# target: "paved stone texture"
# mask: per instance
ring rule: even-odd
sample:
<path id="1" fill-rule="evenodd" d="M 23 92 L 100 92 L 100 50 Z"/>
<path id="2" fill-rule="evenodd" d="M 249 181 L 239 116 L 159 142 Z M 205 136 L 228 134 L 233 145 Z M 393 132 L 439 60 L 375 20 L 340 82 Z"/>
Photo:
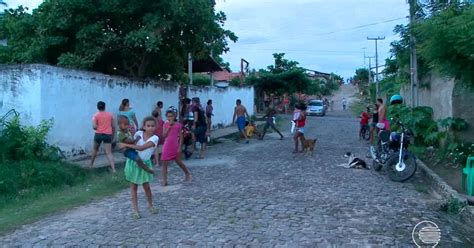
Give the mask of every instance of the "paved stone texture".
<path id="1" fill-rule="evenodd" d="M 441 247 L 473 247 L 474 232 L 468 230 L 453 217 L 438 210 L 439 202 L 428 194 L 418 192 L 416 183 L 392 183 L 385 175 L 369 170 L 345 169 L 336 165 L 347 161 L 342 155 L 349 150 L 362 157 L 367 153 L 367 144 L 357 139 L 358 121 L 347 112 L 334 112 L 325 117 L 309 117 L 306 137 L 318 137 L 317 147 L 314 155 L 292 155 L 292 139 L 279 140 L 275 133 L 269 134 L 264 141 L 252 140 L 250 144 L 238 143 L 229 140 L 211 147 L 206 160 L 189 160 L 188 164 L 194 176 L 194 182 L 182 183 L 183 173 L 174 165 L 170 172 L 169 187 L 164 188 L 155 183 L 153 187 L 154 198 L 160 213 L 152 216 L 147 212 L 143 192 L 139 195 L 143 218 L 138 220 L 132 218 L 128 191 L 42 220 L 26 226 L 0 238 L 0 246 L 42 247 L 47 246 L 80 246 L 197 247 L 219 246 L 228 247 L 320 247 L 337 246 L 350 247 L 379 246 L 414 247 L 411 237 L 412 228 L 421 220 L 430 220 L 438 224 L 442 232 Z"/>

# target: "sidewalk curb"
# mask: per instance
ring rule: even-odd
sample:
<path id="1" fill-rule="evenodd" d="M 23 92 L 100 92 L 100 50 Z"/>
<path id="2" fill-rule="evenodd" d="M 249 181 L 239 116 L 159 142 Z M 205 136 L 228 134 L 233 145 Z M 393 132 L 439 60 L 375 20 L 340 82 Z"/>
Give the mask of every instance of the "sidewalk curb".
<path id="1" fill-rule="evenodd" d="M 448 201 L 452 199 L 460 203 L 465 206 L 460 213 L 460 218 L 463 223 L 470 226 L 470 227 L 474 228 L 474 206 L 468 206 L 468 200 L 460 194 L 450 186 L 439 176 L 432 170 L 421 160 L 417 159 L 417 162 L 425 178 L 429 179 L 431 186 L 435 191 L 441 195 L 444 201 Z"/>

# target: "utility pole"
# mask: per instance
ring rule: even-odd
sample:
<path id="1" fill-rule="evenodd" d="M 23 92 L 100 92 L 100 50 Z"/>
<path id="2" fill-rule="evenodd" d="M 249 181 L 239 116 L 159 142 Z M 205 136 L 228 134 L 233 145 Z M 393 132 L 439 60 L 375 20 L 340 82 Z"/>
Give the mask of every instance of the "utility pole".
<path id="1" fill-rule="evenodd" d="M 366 55 L 365 50 L 366 52 L 366 47 L 361 48 L 363 49 L 364 53 L 364 67 L 366 64 Z"/>
<path id="2" fill-rule="evenodd" d="M 411 91 L 412 107 L 414 107 L 418 106 L 418 96 L 417 92 L 418 82 L 417 61 L 416 46 L 416 40 L 414 34 L 414 29 L 416 10 L 416 0 L 408 0 L 409 4 L 410 20 L 410 26 L 409 24 L 410 30 L 410 71 Z"/>
<path id="3" fill-rule="evenodd" d="M 244 70 L 244 69 L 248 69 L 249 63 L 249 62 L 242 58 L 241 59 L 241 63 L 240 80 L 240 86 L 243 86 L 244 80 L 244 75 L 245 77 Z M 244 66 L 245 63 L 245 68 Z"/>
<path id="4" fill-rule="evenodd" d="M 189 84 L 192 85 L 193 81 L 193 76 L 192 74 L 193 70 L 192 65 L 193 61 L 191 53 L 189 51 L 188 56 L 188 70 Z"/>
<path id="5" fill-rule="evenodd" d="M 376 76 L 375 74 L 376 80 L 376 94 L 378 98 L 380 93 L 379 87 L 378 70 L 378 40 L 384 40 L 385 38 L 386 37 L 382 37 L 378 36 L 380 37 L 367 37 L 367 40 L 374 40 L 375 42 L 375 51 L 376 53 L 375 57 L 376 61 Z"/>
<path id="6" fill-rule="evenodd" d="M 372 71 L 371 63 L 371 59 L 376 57 L 374 56 L 366 56 L 368 57 L 365 57 L 369 59 L 368 68 L 368 82 L 369 86 L 371 82 L 371 69 Z"/>

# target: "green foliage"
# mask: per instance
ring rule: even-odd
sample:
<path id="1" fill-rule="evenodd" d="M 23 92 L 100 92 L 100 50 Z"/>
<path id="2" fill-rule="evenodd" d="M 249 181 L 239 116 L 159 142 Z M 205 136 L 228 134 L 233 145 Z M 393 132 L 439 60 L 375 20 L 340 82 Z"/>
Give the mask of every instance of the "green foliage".
<path id="1" fill-rule="evenodd" d="M 468 85 L 474 86 L 474 61 L 472 57 L 474 53 L 474 40 L 471 38 L 474 37 L 474 5 L 465 5 L 453 4 L 442 11 L 418 23 L 415 27 L 416 34 L 420 41 L 418 45 L 419 53 L 423 59 L 427 61 L 431 67 L 446 75 L 461 79 L 468 83 Z"/>
<path id="2" fill-rule="evenodd" d="M 393 105 L 388 107 L 388 117 L 393 118 L 392 125 L 392 130 L 398 130 L 401 128 L 397 125 L 396 121 L 398 121 L 408 128 L 413 131 L 416 145 L 437 146 L 441 138 L 445 137 L 446 133 L 438 130 L 438 125 L 433 119 L 433 110 L 429 107 L 421 107 L 411 108 L 407 106 L 403 105 Z"/>
<path id="3" fill-rule="evenodd" d="M 275 53 L 273 54 L 274 60 L 274 65 L 271 65 L 267 67 L 270 72 L 276 74 L 294 70 L 298 69 L 298 62 L 286 59 L 284 59 L 285 53 Z"/>
<path id="4" fill-rule="evenodd" d="M 275 62 L 274 65 L 267 66 L 268 70 L 262 70 L 246 78 L 245 83 L 247 85 L 253 85 L 258 89 L 270 94 L 282 95 L 285 93 L 293 94 L 294 93 L 303 93 L 313 95 L 330 95 L 335 90 L 339 89 L 340 86 L 338 82 L 339 80 L 343 80 L 341 76 L 332 73 L 332 79 L 325 83 L 319 80 L 311 80 L 307 75 L 305 69 L 298 67 L 298 62 L 289 60 L 284 58 L 285 53 L 275 53 L 273 54 Z"/>
<path id="5" fill-rule="evenodd" d="M 330 92 L 331 94 L 334 91 L 338 90 L 340 87 L 339 81 L 343 79 L 337 79 L 339 78 L 334 79 L 334 78 L 330 80 L 325 84 L 328 89 Z M 324 95 L 326 95 L 325 93 Z"/>
<path id="6" fill-rule="evenodd" d="M 30 14 L 24 7 L 8 10 L 0 19 L 0 39 L 8 39 L 8 47 L 0 47 L 0 63 L 45 63 L 75 68 L 89 69 L 106 73 L 137 77 L 158 77 L 165 78 L 169 76 L 180 77 L 187 60 L 187 53 L 191 52 L 196 60 L 207 56 L 212 53 L 218 59 L 220 54 L 228 51 L 228 41 L 236 41 L 237 37 L 230 31 L 223 28 L 226 18 L 224 12 L 215 12 L 215 1 L 199 0 L 191 1 L 169 0 L 150 0 L 128 1 L 123 0 L 103 1 L 81 0 L 50 0 L 44 2 Z"/>
<path id="7" fill-rule="evenodd" d="M 240 86 L 241 82 L 240 77 L 236 77 L 232 79 L 229 84 L 231 86 L 237 87 Z M 246 83 L 246 81 L 243 82 Z"/>
<path id="8" fill-rule="evenodd" d="M 52 170 L 64 171 L 66 170 L 65 174 L 74 173 L 74 182 L 70 185 L 66 184 L 53 188 L 45 185 L 24 190 L 17 196 L 0 194 L 0 217 L 0 234 L 4 234 L 21 226 L 38 220 L 39 219 L 60 212 L 112 195 L 123 190 L 129 186 L 128 182 L 124 179 L 123 170 L 118 170 L 116 175 L 111 176 L 107 168 L 101 168 L 90 170 L 80 169 L 69 164 L 49 163 L 45 165 L 41 161 L 41 168 L 45 168 L 56 167 Z M 56 176 L 60 178 L 64 175 L 60 171 Z M 15 167 L 9 164 L 8 167 Z M 1 169 L 4 165 L 0 164 Z M 85 177 L 81 176 L 85 173 Z"/>
<path id="9" fill-rule="evenodd" d="M 426 1 L 426 3 L 420 3 L 417 9 L 417 19 L 416 23 L 413 27 L 414 34 L 416 39 L 417 51 L 418 75 L 420 79 L 433 69 L 445 75 L 459 79 L 472 87 L 474 84 L 474 62 L 471 55 L 474 53 L 474 42 L 471 38 L 474 34 L 474 5 L 457 1 Z M 400 36 L 400 40 L 392 42 L 390 51 L 392 56 L 386 60 L 386 66 L 383 72 L 386 77 L 393 77 L 393 82 L 397 84 L 406 84 L 410 82 L 410 27 L 403 25 L 397 25 L 394 30 Z"/>
<path id="10" fill-rule="evenodd" d="M 395 94 L 399 94 L 403 81 L 401 81 L 399 77 L 395 76 L 388 76 L 379 81 L 380 92 L 384 93 L 382 94 L 384 95 L 391 96 Z"/>
<path id="11" fill-rule="evenodd" d="M 58 162 L 49 162 L 30 160 L 21 160 L 23 161 L 0 162 L 0 195 L 3 197 L 8 197 L 15 198 L 22 197 L 28 194 L 33 190 L 40 191 L 63 186 L 72 186 L 79 182 L 83 181 L 86 174 L 84 170 L 78 167 L 66 165 Z"/>
<path id="12" fill-rule="evenodd" d="M 281 94 L 285 93 L 306 92 L 311 84 L 311 80 L 307 77 L 303 70 L 299 69 L 295 69 L 293 70 L 274 74 L 276 73 L 265 72 L 258 75 L 251 76 L 246 78 L 246 84 L 252 85 L 258 88 L 263 90 L 268 93 L 272 93 Z"/>
<path id="13" fill-rule="evenodd" d="M 466 204 L 457 200 L 458 199 L 451 198 L 450 199 L 442 204 L 441 203 L 440 210 L 454 215 L 459 214 L 464 207 L 466 207 Z"/>
<path id="14" fill-rule="evenodd" d="M 334 73 L 331 73 L 331 78 L 337 82 L 344 81 L 343 77 Z"/>
<path id="15" fill-rule="evenodd" d="M 376 101 L 376 85 L 374 84 L 370 84 L 369 86 L 369 90 L 370 102 L 375 103 Z"/>
<path id="16" fill-rule="evenodd" d="M 454 131 L 462 131 L 467 129 L 468 128 L 468 124 L 464 119 L 460 118 L 454 118 L 450 117 L 438 121 L 441 127 L 445 128 L 447 132 L 450 129 Z"/>
<path id="17" fill-rule="evenodd" d="M 307 90 L 307 94 L 312 95 L 318 95 L 316 94 L 321 93 L 321 88 L 323 84 L 323 83 L 317 80 L 312 80 L 309 85 Z"/>
<path id="18" fill-rule="evenodd" d="M 201 74 L 193 74 L 193 85 L 198 86 L 209 86 L 211 85 L 211 81 L 209 76 Z"/>
<path id="19" fill-rule="evenodd" d="M 369 79 L 369 70 L 365 68 L 358 68 L 360 69 L 356 69 L 355 76 L 354 75 L 353 80 L 355 80 L 359 82 L 359 84 L 363 83 L 367 84 Z"/>
<path id="20" fill-rule="evenodd" d="M 27 127 L 21 125 L 19 117 L 15 117 L 10 121 L 5 124 L 3 129 L 0 133 L 0 144 L 3 144 L 0 148 L 0 161 L 15 161 L 31 159 L 46 160 L 58 159 L 58 154 L 59 150 L 57 148 L 46 143 L 47 135 L 53 124 L 52 120 L 43 121 L 36 127 L 29 126 Z"/>
<path id="21" fill-rule="evenodd" d="M 474 143 L 452 143 L 447 146 L 448 153 L 448 158 L 452 160 L 453 162 L 457 164 L 464 165 L 466 162 L 468 157 L 470 156 L 474 156 Z"/>
<path id="22" fill-rule="evenodd" d="M 35 191 L 68 185 L 70 186 L 82 180 L 85 174 L 83 170 L 77 167 L 65 165 L 53 160 L 58 160 L 58 149 L 46 143 L 47 135 L 53 124 L 53 120 L 43 121 L 36 127 L 30 126 L 22 126 L 20 122 L 20 118 L 16 116 L 8 122 L 2 124 L 2 129 L 0 133 L 0 165 L 0 196 L 14 198 L 21 197 L 30 193 L 30 191 Z"/>

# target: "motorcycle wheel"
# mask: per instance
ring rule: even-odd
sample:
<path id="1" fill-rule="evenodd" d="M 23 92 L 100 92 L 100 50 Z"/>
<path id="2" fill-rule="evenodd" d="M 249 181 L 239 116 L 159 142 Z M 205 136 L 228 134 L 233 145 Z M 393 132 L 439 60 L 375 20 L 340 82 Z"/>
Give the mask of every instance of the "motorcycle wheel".
<path id="1" fill-rule="evenodd" d="M 411 178 L 415 174 L 417 166 L 416 161 L 416 157 L 409 153 L 405 154 L 402 158 L 401 164 L 399 164 L 399 153 L 393 153 L 386 163 L 386 166 L 388 170 L 388 174 L 389 178 L 393 181 L 399 182 L 403 182 Z"/>
<path id="2" fill-rule="evenodd" d="M 380 171 L 383 166 L 379 163 L 376 161 L 377 155 L 377 150 L 379 150 L 379 149 L 378 145 L 377 148 L 373 146 L 370 146 L 370 154 L 373 160 L 372 161 L 372 168 L 376 171 Z"/>

